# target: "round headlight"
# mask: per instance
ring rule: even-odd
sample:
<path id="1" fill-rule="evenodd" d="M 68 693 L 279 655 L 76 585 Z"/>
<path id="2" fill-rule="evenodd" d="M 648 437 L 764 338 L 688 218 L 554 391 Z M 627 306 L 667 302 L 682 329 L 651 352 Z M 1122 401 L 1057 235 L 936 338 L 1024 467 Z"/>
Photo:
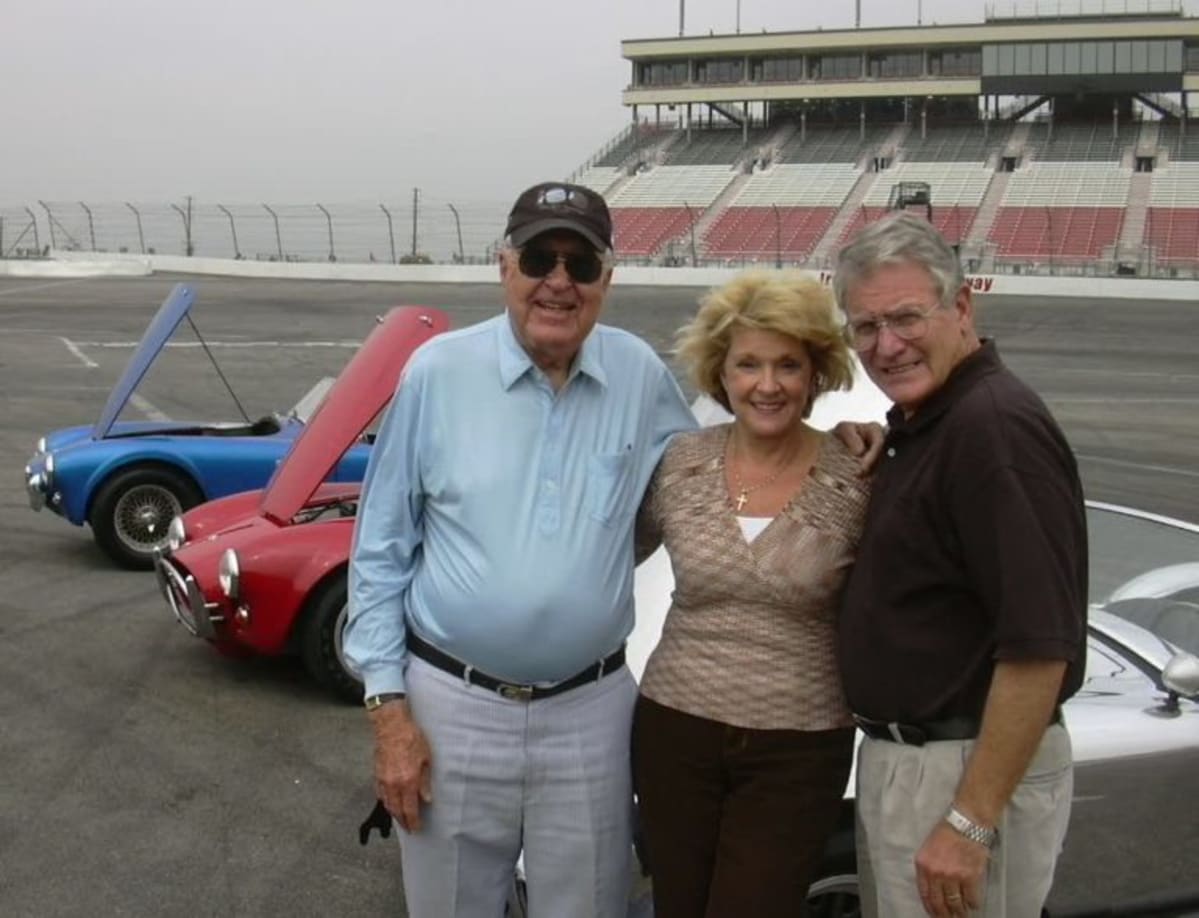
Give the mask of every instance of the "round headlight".
<path id="1" fill-rule="evenodd" d="M 186 542 L 186 530 L 182 516 L 176 516 L 173 517 L 168 526 L 167 535 L 167 543 L 169 550 L 174 551 L 183 546 Z"/>
<path id="2" fill-rule="evenodd" d="M 234 549 L 227 549 L 221 556 L 218 566 L 218 581 L 221 589 L 225 596 L 231 600 L 236 600 L 238 597 L 240 573 L 238 556 Z"/>

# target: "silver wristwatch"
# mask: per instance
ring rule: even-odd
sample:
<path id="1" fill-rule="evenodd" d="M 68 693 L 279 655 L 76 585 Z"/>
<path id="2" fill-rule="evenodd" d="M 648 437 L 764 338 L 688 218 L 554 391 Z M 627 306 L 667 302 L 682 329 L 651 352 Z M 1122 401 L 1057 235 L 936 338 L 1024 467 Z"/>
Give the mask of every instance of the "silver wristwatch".
<path id="1" fill-rule="evenodd" d="M 386 692 L 369 696 L 364 699 L 364 704 L 367 711 L 371 712 L 376 710 L 388 702 L 401 700 L 406 697 L 406 693 L 400 692 Z"/>
<path id="2" fill-rule="evenodd" d="M 999 836 L 998 828 L 992 827 L 986 827 L 972 821 L 953 806 L 951 806 L 945 816 L 945 821 L 957 832 L 964 837 L 989 849 L 994 848 L 998 842 Z"/>

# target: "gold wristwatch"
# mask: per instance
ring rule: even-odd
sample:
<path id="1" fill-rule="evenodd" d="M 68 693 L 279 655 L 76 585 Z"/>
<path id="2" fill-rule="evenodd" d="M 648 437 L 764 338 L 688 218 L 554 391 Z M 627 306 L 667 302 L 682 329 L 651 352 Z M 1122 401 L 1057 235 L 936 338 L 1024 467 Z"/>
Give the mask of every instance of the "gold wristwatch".
<path id="1" fill-rule="evenodd" d="M 406 693 L 402 692 L 386 692 L 367 696 L 364 700 L 365 707 L 368 712 L 372 712 L 390 702 L 406 699 Z"/>

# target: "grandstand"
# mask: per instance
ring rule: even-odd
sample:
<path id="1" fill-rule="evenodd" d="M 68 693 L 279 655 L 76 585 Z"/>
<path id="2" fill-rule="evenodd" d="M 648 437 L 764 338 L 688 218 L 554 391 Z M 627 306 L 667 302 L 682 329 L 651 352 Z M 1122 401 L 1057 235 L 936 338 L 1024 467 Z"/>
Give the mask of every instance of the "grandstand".
<path id="1" fill-rule="evenodd" d="M 838 246 L 888 210 L 895 187 L 912 182 L 928 185 L 927 215 L 975 269 L 1010 271 L 1067 270 L 1082 273 L 1199 273 L 1199 126 L 1190 126 L 1190 95 L 1199 89 L 1199 19 L 1187 16 L 1179 0 L 1131 0 L 1115 5 L 1076 0 L 1050 3 L 992 6 L 984 22 L 959 25 L 676 37 L 625 41 L 621 49 L 633 71 L 623 97 L 633 123 L 573 176 L 606 196 L 615 216 L 618 256 L 636 261 L 826 265 Z"/>

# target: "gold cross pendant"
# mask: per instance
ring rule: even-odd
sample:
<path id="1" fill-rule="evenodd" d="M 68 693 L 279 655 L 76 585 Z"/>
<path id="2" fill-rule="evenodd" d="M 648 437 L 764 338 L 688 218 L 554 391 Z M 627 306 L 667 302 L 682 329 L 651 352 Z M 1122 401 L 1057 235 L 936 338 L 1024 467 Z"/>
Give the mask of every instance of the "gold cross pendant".
<path id="1" fill-rule="evenodd" d="M 735 508 L 738 512 L 742 510 L 744 506 L 748 501 L 748 497 L 746 491 L 742 490 L 736 499 L 736 506 Z"/>

